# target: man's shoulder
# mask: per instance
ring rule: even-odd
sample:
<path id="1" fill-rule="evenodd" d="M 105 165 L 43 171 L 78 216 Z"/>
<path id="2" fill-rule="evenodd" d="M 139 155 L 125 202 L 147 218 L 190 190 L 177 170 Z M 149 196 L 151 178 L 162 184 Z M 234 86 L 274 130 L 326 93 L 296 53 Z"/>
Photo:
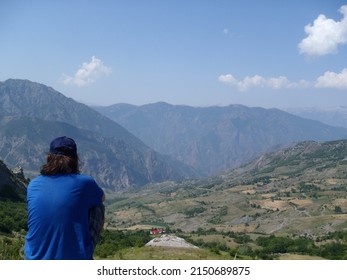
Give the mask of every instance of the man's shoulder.
<path id="1" fill-rule="evenodd" d="M 29 185 L 32 185 L 42 181 L 42 180 L 46 180 L 44 179 L 48 177 L 46 176 L 38 175 L 38 176 L 31 179 L 30 180 Z"/>
<path id="2" fill-rule="evenodd" d="M 73 174 L 73 176 L 74 176 L 78 179 L 80 180 L 87 181 L 95 182 L 94 178 L 92 176 L 84 174 Z"/>
<path id="3" fill-rule="evenodd" d="M 98 186 L 98 185 L 92 176 L 84 174 L 74 174 L 75 179 L 87 185 L 94 185 Z"/>

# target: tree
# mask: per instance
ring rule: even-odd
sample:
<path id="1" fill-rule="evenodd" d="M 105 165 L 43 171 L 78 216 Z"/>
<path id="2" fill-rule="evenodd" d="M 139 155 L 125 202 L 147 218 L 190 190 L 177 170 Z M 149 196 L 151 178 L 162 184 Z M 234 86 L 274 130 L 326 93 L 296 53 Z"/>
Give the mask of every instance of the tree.
<path id="1" fill-rule="evenodd" d="M 334 208 L 335 213 L 339 213 L 338 214 L 342 213 L 342 210 L 340 206 L 335 206 L 335 210 Z"/>

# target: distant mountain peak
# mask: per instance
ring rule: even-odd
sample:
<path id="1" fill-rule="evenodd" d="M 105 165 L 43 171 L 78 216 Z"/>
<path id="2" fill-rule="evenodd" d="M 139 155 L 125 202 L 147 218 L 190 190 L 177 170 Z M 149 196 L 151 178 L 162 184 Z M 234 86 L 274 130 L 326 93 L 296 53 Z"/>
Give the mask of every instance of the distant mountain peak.
<path id="1" fill-rule="evenodd" d="M 27 80 L 11 79 L 0 83 L 0 158 L 12 167 L 20 163 L 26 173 L 32 176 L 39 171 L 39 167 L 43 164 L 49 143 L 54 137 L 65 135 L 71 136 L 79 143 L 83 170 L 95 177 L 100 184 L 106 188 L 114 190 L 141 186 L 151 182 L 156 182 L 166 180 L 182 179 L 196 174 L 193 169 L 166 156 L 159 154 L 148 146 L 122 126 L 87 106 L 67 97 L 50 87 Z"/>

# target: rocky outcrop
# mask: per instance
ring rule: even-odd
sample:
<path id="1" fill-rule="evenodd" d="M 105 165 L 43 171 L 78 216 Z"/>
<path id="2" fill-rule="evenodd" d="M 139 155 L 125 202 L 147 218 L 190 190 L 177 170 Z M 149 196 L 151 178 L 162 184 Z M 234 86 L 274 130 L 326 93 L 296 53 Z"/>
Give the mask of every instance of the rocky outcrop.
<path id="1" fill-rule="evenodd" d="M 8 169 L 6 165 L 0 160 L 0 201 L 3 200 L 9 200 L 16 201 L 23 200 L 25 199 L 26 191 L 26 185 L 28 184 L 28 180 L 22 175 L 24 174 L 19 174 Z M 18 172 L 18 167 L 17 170 Z"/>
<path id="2" fill-rule="evenodd" d="M 191 244 L 186 241 L 182 238 L 172 235 L 165 234 L 158 237 L 157 237 L 148 242 L 145 246 L 152 247 L 174 247 L 189 248 L 193 248 L 197 249 L 198 247 Z"/>

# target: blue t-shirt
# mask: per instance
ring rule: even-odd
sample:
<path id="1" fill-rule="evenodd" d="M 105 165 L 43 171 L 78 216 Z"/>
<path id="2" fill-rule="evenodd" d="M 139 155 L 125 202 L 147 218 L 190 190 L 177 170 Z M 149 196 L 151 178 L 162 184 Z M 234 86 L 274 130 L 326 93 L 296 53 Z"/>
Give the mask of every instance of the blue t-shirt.
<path id="1" fill-rule="evenodd" d="M 88 212 L 91 207 L 100 206 L 102 203 L 103 190 L 98 186 L 92 177 L 78 174 L 65 174 L 63 175 L 46 176 L 41 175 L 31 181 L 28 186 L 27 193 L 28 215 L 28 231 L 24 250 L 26 259 L 72 260 L 92 259 L 93 251 L 89 229 L 88 216 Z"/>

